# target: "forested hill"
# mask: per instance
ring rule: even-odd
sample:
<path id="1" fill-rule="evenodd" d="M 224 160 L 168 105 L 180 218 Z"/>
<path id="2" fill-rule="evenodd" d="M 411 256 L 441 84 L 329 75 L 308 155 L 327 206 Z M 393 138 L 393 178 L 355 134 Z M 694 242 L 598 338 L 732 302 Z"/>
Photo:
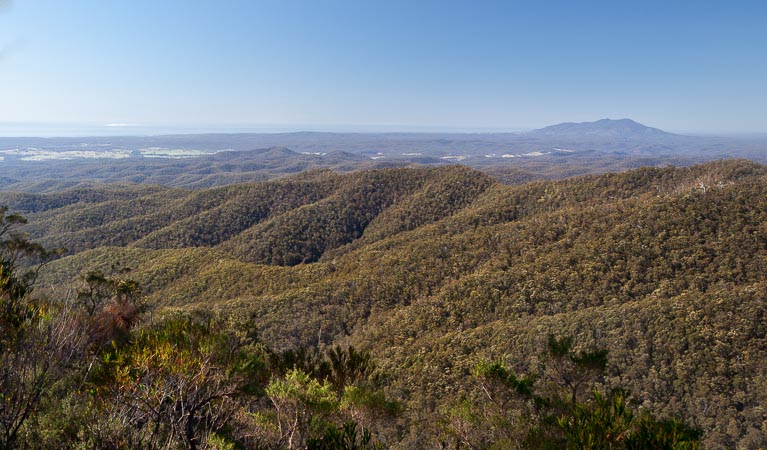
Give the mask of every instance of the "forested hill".
<path id="1" fill-rule="evenodd" d="M 644 168 L 628 172 L 507 186 L 466 167 L 362 171 L 342 175 L 327 171 L 309 172 L 275 181 L 193 191 L 153 186 L 73 190 L 50 194 L 2 193 L 0 202 L 29 218 L 28 232 L 44 245 L 68 247 L 70 255 L 49 264 L 41 276 L 41 286 L 60 286 L 89 270 L 127 267 L 145 290 L 156 313 L 182 309 L 219 310 L 255 325 L 261 338 L 276 349 L 351 344 L 372 354 L 387 379 L 387 392 L 405 403 L 405 417 L 390 437 L 406 448 L 432 446 L 442 430 L 438 417 L 475 392 L 470 370 L 481 360 L 501 360 L 518 374 L 536 374 L 542 370 L 541 352 L 549 335 L 571 335 L 582 347 L 606 347 L 610 364 L 601 385 L 627 387 L 640 406 L 661 416 L 681 418 L 704 430 L 707 447 L 766 447 L 767 365 L 767 167 L 736 159 L 683 168 Z"/>
<path id="2" fill-rule="evenodd" d="M 326 170 L 312 171 L 278 181 L 236 185 L 204 190 L 188 190 L 140 185 L 127 188 L 80 189 L 51 194 L 12 193 L 0 195 L 0 203 L 27 216 L 32 223 L 28 230 L 32 237 L 49 246 L 64 246 L 72 253 L 107 245 L 158 249 L 163 248 L 216 247 L 243 261 L 279 265 L 289 265 L 316 261 L 325 252 L 350 243 L 364 236 L 367 243 L 444 218 L 468 206 L 493 183 L 489 177 L 460 165 L 438 169 L 387 169 L 342 175 Z"/>

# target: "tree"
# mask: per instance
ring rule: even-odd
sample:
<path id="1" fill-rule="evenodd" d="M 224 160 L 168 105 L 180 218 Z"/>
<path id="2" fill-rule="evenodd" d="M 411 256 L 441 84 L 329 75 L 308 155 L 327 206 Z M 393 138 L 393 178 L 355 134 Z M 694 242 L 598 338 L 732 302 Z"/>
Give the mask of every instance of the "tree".
<path id="1" fill-rule="evenodd" d="M 560 429 L 564 431 L 565 436 L 569 449 L 609 449 L 620 448 L 624 444 L 634 425 L 634 415 L 627 406 L 625 394 L 619 390 L 615 390 L 608 396 L 604 396 L 598 392 L 594 392 L 592 400 L 584 404 L 574 404 L 570 414 L 561 417 L 557 422 Z"/>
<path id="2" fill-rule="evenodd" d="M 327 359 L 330 367 L 329 380 L 337 392 L 343 392 L 345 386 L 353 384 L 367 376 L 373 371 L 374 367 L 371 361 L 370 354 L 366 352 L 358 352 L 353 346 L 349 346 L 346 351 L 341 346 L 336 346 L 327 353 Z"/>
<path id="3" fill-rule="evenodd" d="M 293 448 L 302 448 L 308 445 L 325 449 L 329 445 L 347 445 L 339 448 L 372 448 L 373 429 L 380 430 L 401 413 L 401 405 L 387 397 L 373 373 L 375 366 L 368 352 L 358 351 L 352 346 L 345 348 L 336 346 L 324 354 L 300 348 L 271 354 L 271 363 L 276 376 L 265 390 L 274 408 L 272 419 L 278 431 L 277 444 Z"/>
<path id="4" fill-rule="evenodd" d="M 561 417 L 558 421 L 558 425 L 564 432 L 568 449 L 592 449 L 596 450 L 618 449 L 637 450 L 642 449 L 691 450 L 700 448 L 701 431 L 690 427 L 673 419 L 659 420 L 647 413 L 640 417 L 636 416 L 629 407 L 626 392 L 620 389 L 615 389 L 607 396 L 595 391 L 590 402 L 575 404 L 570 415 Z"/>
<path id="5" fill-rule="evenodd" d="M 68 302 L 55 304 L 31 298 L 33 284 L 40 266 L 22 273 L 20 268 L 21 262 L 40 262 L 54 254 L 27 240 L 25 235 L 17 229 L 27 221 L 21 216 L 7 213 L 7 207 L 0 207 L 0 449 L 16 448 L 22 427 L 37 412 L 42 401 L 54 384 L 69 372 L 69 364 L 82 354 L 84 339 L 83 327 L 76 313 Z"/>
<path id="6" fill-rule="evenodd" d="M 250 341 L 233 333 L 227 332 L 210 321 L 181 316 L 169 319 L 158 325 L 133 331 L 129 344 L 121 347 L 117 345 L 101 354 L 100 366 L 91 383 L 97 396 L 93 398 L 107 420 L 115 422 L 110 436 L 110 425 L 92 430 L 96 446 L 159 448 L 179 446 L 189 450 L 200 448 L 206 441 L 208 434 L 223 430 L 238 408 L 236 394 L 243 394 L 252 382 L 260 379 L 258 372 L 265 367 Z"/>
<path id="7" fill-rule="evenodd" d="M 577 401 L 579 392 L 587 383 L 596 381 L 606 370 L 608 350 L 604 349 L 596 349 L 577 352 L 573 351 L 573 338 L 569 336 L 558 338 L 553 335 L 548 336 L 548 362 L 547 369 L 553 381 L 564 388 L 568 393 L 570 404 L 574 405 Z"/>
<path id="8" fill-rule="evenodd" d="M 317 428 L 317 421 L 327 416 L 337 409 L 338 401 L 331 385 L 327 382 L 320 382 L 298 369 L 293 369 L 286 374 L 285 378 L 273 380 L 265 390 L 275 409 L 277 425 L 280 433 L 279 446 L 286 446 L 290 449 L 303 448 L 309 438 L 313 428 Z"/>
<path id="9" fill-rule="evenodd" d="M 550 372 L 549 383 L 555 387 L 535 385 L 533 377 L 516 377 L 500 362 L 482 362 L 476 366 L 473 373 L 479 382 L 484 401 L 474 403 L 466 402 L 450 411 L 448 432 L 458 439 L 456 447 L 483 448 L 527 448 L 550 449 L 556 448 L 604 450 L 653 448 L 675 450 L 699 448 L 701 432 L 673 419 L 659 420 L 647 412 L 637 418 L 629 406 L 629 394 L 618 387 L 606 395 L 594 389 L 591 398 L 584 402 L 577 401 L 580 388 L 595 380 L 607 364 L 606 351 L 600 349 L 575 353 L 572 349 L 574 340 L 570 337 L 556 338 L 550 335 L 546 351 L 550 365 L 544 369 Z M 562 399 L 560 388 L 565 388 L 566 398 Z"/>
<path id="10" fill-rule="evenodd" d="M 444 424 L 447 432 L 455 441 L 456 448 L 524 448 L 524 440 L 534 416 L 535 406 L 540 400 L 534 392 L 535 376 L 517 376 L 509 371 L 502 362 L 479 362 L 472 370 L 473 379 L 476 380 L 478 391 L 472 396 L 454 405 L 448 410 Z"/>
<path id="11" fill-rule="evenodd" d="M 372 436 L 369 431 L 363 430 L 360 435 L 357 430 L 357 424 L 353 422 L 346 422 L 341 428 L 331 424 L 327 427 L 323 435 L 318 438 L 310 438 L 307 442 L 307 450 L 379 450 L 383 448 L 381 444 L 373 443 Z"/>

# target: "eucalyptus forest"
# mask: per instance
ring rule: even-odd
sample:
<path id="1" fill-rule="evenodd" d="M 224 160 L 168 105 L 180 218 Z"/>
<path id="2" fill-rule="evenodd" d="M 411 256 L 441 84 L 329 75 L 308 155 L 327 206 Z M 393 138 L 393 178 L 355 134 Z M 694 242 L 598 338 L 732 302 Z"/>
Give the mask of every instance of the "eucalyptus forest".
<path id="1" fill-rule="evenodd" d="M 501 182 L 490 174 L 464 166 L 416 166 L 359 170 L 343 173 L 318 168 L 271 180 L 194 189 L 148 184 L 96 184 L 42 192 L 0 192 L 0 363 L 0 449 L 362 449 L 391 448 L 492 449 L 633 449 L 764 448 L 767 438 L 767 167 L 747 160 L 722 160 L 685 167 L 644 167 L 621 172 L 550 180 Z"/>

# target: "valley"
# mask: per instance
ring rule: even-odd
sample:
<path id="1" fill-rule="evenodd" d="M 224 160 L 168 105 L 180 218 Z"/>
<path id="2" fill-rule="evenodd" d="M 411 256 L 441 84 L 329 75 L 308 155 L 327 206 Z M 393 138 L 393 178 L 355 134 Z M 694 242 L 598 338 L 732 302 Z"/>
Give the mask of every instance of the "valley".
<path id="1" fill-rule="evenodd" d="M 478 398 L 472 369 L 481 361 L 500 361 L 519 375 L 545 374 L 545 345 L 549 336 L 572 336 L 579 349 L 606 348 L 609 364 L 594 386 L 604 391 L 620 386 L 628 390 L 635 405 L 660 417 L 675 417 L 702 429 L 705 448 L 756 448 L 765 445 L 765 384 L 767 289 L 763 275 L 767 269 L 767 167 L 744 160 L 727 160 L 684 167 L 642 168 L 616 173 L 503 184 L 487 174 L 465 166 L 379 168 L 345 173 L 319 169 L 268 181 L 195 189 L 141 184 L 80 187 L 49 192 L 3 192 L 0 202 L 29 219 L 24 231 L 46 247 L 66 247 L 66 254 L 45 266 L 38 280 L 38 293 L 54 298 L 79 289 L 83 273 L 124 273 L 141 286 L 154 322 L 178 314 L 217 314 L 252 327 L 262 341 L 277 352 L 300 348 L 327 351 L 337 345 L 367 351 L 376 362 L 385 392 L 402 403 L 405 413 L 378 437 L 394 448 L 432 447 L 451 432 L 438 425 L 458 403 Z"/>

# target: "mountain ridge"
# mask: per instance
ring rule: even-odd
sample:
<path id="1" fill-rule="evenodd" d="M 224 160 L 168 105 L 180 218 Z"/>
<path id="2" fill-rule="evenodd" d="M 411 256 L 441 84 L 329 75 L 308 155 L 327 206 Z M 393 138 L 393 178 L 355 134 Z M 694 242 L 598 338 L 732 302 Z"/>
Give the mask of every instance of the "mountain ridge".
<path id="1" fill-rule="evenodd" d="M 524 133 L 357 133 L 209 134 L 138 137 L 37 139 L 0 138 L 0 189 L 33 192 L 53 191 L 102 183 L 138 183 L 201 189 L 209 187 L 280 178 L 310 169 L 325 168 L 343 172 L 379 168 L 415 165 L 441 166 L 457 162 L 514 183 L 521 178 L 507 176 L 515 172 L 538 178 L 550 179 L 592 173 L 614 172 L 642 166 L 689 165 L 725 158 L 744 158 L 763 163 L 767 162 L 767 139 L 690 136 L 670 133 L 643 125 L 629 119 L 603 119 L 595 122 L 563 123 Z"/>
<path id="2" fill-rule="evenodd" d="M 626 118 L 614 120 L 606 118 L 590 122 L 566 122 L 549 126 L 531 131 L 527 134 L 535 136 L 558 137 L 603 137 L 629 139 L 640 139 L 653 138 L 676 137 L 681 136 L 655 128 L 646 126 L 631 119 Z"/>

